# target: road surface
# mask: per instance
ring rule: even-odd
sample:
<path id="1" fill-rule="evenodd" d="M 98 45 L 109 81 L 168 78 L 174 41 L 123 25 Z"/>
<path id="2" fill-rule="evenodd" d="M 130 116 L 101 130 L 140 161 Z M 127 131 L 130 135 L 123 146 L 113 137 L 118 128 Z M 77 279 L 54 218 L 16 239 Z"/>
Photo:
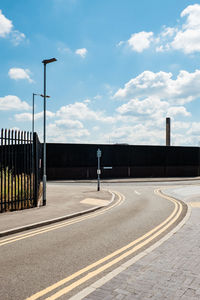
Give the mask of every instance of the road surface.
<path id="1" fill-rule="evenodd" d="M 113 203 L 97 212 L 60 223 L 54 227 L 50 226 L 0 239 L 0 299 L 4 300 L 11 299 L 19 300 L 24 299 L 68 299 L 83 289 L 115 269 L 127 260 L 136 255 L 154 243 L 164 235 L 183 218 L 186 212 L 186 206 L 175 202 L 160 195 L 158 190 L 166 186 L 173 185 L 193 184 L 193 182 L 151 183 L 105 183 L 100 187 L 115 192 L 115 199 Z M 76 189 L 83 184 L 73 183 Z M 94 183 L 88 183 L 88 185 L 96 187 Z M 69 183 L 59 183 L 67 185 Z"/>

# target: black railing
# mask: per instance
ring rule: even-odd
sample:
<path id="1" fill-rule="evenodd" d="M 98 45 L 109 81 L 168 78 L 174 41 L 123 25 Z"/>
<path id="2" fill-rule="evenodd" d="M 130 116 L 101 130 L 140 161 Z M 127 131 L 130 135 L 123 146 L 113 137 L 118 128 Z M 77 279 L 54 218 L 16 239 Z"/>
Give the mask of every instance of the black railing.
<path id="1" fill-rule="evenodd" d="M 37 206 L 37 203 L 40 192 L 41 170 L 41 166 L 42 148 L 36 133 L 32 134 L 27 132 L 2 129 L 0 137 L 0 212 L 18 210 Z"/>

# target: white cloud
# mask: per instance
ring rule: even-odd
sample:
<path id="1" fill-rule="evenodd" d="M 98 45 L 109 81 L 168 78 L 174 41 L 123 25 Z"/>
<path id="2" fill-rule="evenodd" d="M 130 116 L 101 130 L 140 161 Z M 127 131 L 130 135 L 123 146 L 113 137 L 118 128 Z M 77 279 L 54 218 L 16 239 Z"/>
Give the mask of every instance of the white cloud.
<path id="1" fill-rule="evenodd" d="M 161 31 L 161 36 L 165 37 L 169 37 L 167 36 L 171 37 L 174 36 L 177 31 L 177 28 L 169 27 L 164 26 L 164 28 L 162 32 Z"/>
<path id="2" fill-rule="evenodd" d="M 127 42 L 129 46 L 130 46 L 132 50 L 137 52 L 141 52 L 150 47 L 150 44 L 152 40 L 153 34 L 153 32 L 149 32 L 141 31 L 143 32 L 136 33 L 131 35 L 131 37 Z"/>
<path id="3" fill-rule="evenodd" d="M 12 21 L 11 21 L 8 19 L 3 15 L 1 9 L 0 11 L 0 37 L 4 37 L 3 38 L 7 36 L 11 31 L 13 27 Z"/>
<path id="4" fill-rule="evenodd" d="M 62 119 L 69 119 L 88 120 L 93 120 L 98 121 L 111 123 L 114 121 L 112 117 L 106 117 L 102 111 L 95 111 L 91 110 L 88 106 L 89 102 L 87 101 L 88 102 L 82 101 L 84 102 L 75 102 L 75 103 L 64 106 L 63 106 L 58 110 L 56 114 L 57 116 L 58 117 Z"/>
<path id="5" fill-rule="evenodd" d="M 165 38 L 166 39 L 162 40 L 161 39 L 162 45 L 156 49 L 161 52 L 161 50 L 166 51 L 171 49 L 180 50 L 184 52 L 186 54 L 188 54 L 200 51 L 200 5 L 198 4 L 193 4 L 195 5 L 190 5 L 185 8 L 181 13 L 181 18 L 182 18 L 186 17 L 186 21 L 182 25 L 180 29 L 178 24 L 177 27 L 171 28 L 166 28 L 161 32 L 161 36 Z M 170 41 L 169 37 L 174 38 Z"/>
<path id="6" fill-rule="evenodd" d="M 81 49 L 77 49 L 75 52 L 75 53 L 83 58 L 85 58 L 87 53 L 88 52 L 86 48 L 79 48 Z"/>
<path id="7" fill-rule="evenodd" d="M 158 111 L 159 110 L 166 110 L 169 106 L 170 105 L 166 102 L 161 101 L 157 98 L 152 98 L 150 97 L 143 100 L 135 99 L 130 100 L 129 102 L 117 108 L 117 112 L 121 114 L 128 115 L 151 115 Z"/>
<path id="8" fill-rule="evenodd" d="M 181 20 L 173 27 L 168 27 L 164 25 L 159 34 L 156 37 L 153 32 L 148 32 L 142 31 L 138 33 L 133 33 L 128 41 L 120 41 L 117 45 L 118 47 L 126 43 L 132 50 L 140 53 L 146 49 L 148 49 L 151 45 L 155 47 L 156 52 L 163 52 L 171 50 L 178 50 L 182 51 L 186 54 L 192 54 L 190 53 L 200 52 L 200 4 L 188 5 L 180 14 Z"/>
<path id="9" fill-rule="evenodd" d="M 129 99 L 133 97 L 140 98 L 155 97 L 173 104 L 174 105 L 187 103 L 192 101 L 200 97 L 200 91 L 199 87 L 200 77 L 200 70 L 196 70 L 195 72 L 191 73 L 181 70 L 178 75 L 176 79 L 172 79 L 172 73 L 168 73 L 161 71 L 156 73 L 149 71 L 145 71 L 125 84 L 124 88 L 120 88 L 115 94 L 113 98 Z"/>
<path id="10" fill-rule="evenodd" d="M 91 135 L 87 129 L 74 127 L 70 126 L 73 124 L 68 124 L 69 126 L 61 124 L 51 123 L 53 124 L 49 124 L 47 128 L 47 137 L 49 142 L 53 142 L 55 143 L 59 141 L 60 142 L 66 143 L 69 142 L 79 143 L 84 140 L 86 142 L 88 142 L 87 138 Z"/>
<path id="11" fill-rule="evenodd" d="M 181 115 L 187 117 L 187 116 L 191 116 L 191 113 L 187 111 L 185 107 L 181 106 L 177 107 L 176 106 L 174 107 L 170 107 L 167 111 L 167 115 L 169 115 L 171 117 L 178 115 Z"/>
<path id="12" fill-rule="evenodd" d="M 132 51 L 139 52 L 139 53 L 144 51 L 145 49 L 149 48 L 151 43 L 154 39 L 153 38 L 153 32 L 147 32 L 143 31 L 141 32 L 132 34 L 130 38 L 126 41 L 120 41 L 117 45 L 117 47 L 119 47 L 126 44 L 130 47 Z"/>
<path id="13" fill-rule="evenodd" d="M 15 114 L 15 120 L 20 122 L 23 121 L 31 121 L 32 119 L 32 113 L 23 113 L 19 114 Z M 38 112 L 40 113 L 35 113 L 34 116 L 34 120 L 38 120 L 43 118 L 43 114 L 45 113 L 41 112 Z M 48 111 L 46 111 L 46 116 L 47 118 L 51 118 L 55 116 L 55 113 Z"/>
<path id="14" fill-rule="evenodd" d="M 187 135 L 195 136 L 199 136 L 200 138 L 200 122 L 192 122 L 191 125 L 186 132 Z"/>
<path id="15" fill-rule="evenodd" d="M 25 34 L 13 29 L 14 27 L 11 20 L 10 20 L 3 15 L 1 9 L 0 12 L 0 37 L 5 38 L 9 36 L 12 42 L 15 46 L 19 45 L 25 38 Z"/>
<path id="16" fill-rule="evenodd" d="M 30 73 L 31 73 L 29 69 L 17 68 L 11 68 L 8 73 L 8 74 L 11 79 L 18 80 L 25 79 L 29 81 L 31 84 L 33 81 L 30 77 Z"/>
<path id="17" fill-rule="evenodd" d="M 8 95 L 4 97 L 0 97 L 0 110 L 4 111 L 13 110 L 29 110 L 31 108 L 27 102 L 19 100 L 21 99 L 14 95 Z"/>
<path id="18" fill-rule="evenodd" d="M 147 124 L 136 124 L 134 125 L 126 125 L 117 127 L 112 129 L 112 131 L 105 135 L 105 140 L 110 140 L 114 143 L 126 143 L 134 145 L 146 145 L 144 144 L 154 145 L 163 144 L 165 139 L 164 130 L 154 128 L 154 130 L 149 130 Z"/>
<path id="19" fill-rule="evenodd" d="M 67 127 L 69 130 L 69 128 L 72 129 L 82 129 L 84 127 L 82 123 L 80 121 L 76 120 L 60 119 L 62 120 L 56 120 L 55 123 L 57 125 Z"/>
<path id="20" fill-rule="evenodd" d="M 187 18 L 186 22 L 183 27 L 186 29 L 200 29 L 200 5 L 198 4 L 193 4 L 195 5 L 190 5 L 183 10 L 181 14 L 181 17 L 183 17 L 187 16 Z"/>
<path id="21" fill-rule="evenodd" d="M 24 33 L 19 32 L 18 30 L 15 30 L 11 32 L 11 40 L 14 45 L 17 46 L 24 40 L 25 40 L 26 37 Z"/>

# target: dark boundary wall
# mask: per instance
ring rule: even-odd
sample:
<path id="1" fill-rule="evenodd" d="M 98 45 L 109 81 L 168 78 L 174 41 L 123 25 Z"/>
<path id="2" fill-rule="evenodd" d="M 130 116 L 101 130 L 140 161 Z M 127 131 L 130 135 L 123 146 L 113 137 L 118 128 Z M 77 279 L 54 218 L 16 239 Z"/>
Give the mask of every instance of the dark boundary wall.
<path id="1" fill-rule="evenodd" d="M 92 179 L 97 178 L 97 158 L 96 153 L 98 148 L 100 148 L 102 152 L 101 163 L 101 178 L 115 178 L 138 177 L 192 177 L 199 176 L 200 148 L 196 147 L 154 146 L 145 146 L 123 145 L 118 144 L 114 145 L 106 144 L 57 144 L 47 143 L 47 180 L 72 179 Z M 103 170 L 103 167 L 112 167 L 112 169 Z"/>

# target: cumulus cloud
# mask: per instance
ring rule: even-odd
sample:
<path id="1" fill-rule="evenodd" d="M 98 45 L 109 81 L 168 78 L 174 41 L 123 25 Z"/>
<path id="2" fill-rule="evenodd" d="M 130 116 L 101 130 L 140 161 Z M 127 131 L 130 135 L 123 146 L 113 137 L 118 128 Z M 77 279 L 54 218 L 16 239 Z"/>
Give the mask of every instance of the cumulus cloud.
<path id="1" fill-rule="evenodd" d="M 33 81 L 30 77 L 30 73 L 31 73 L 29 69 L 17 68 L 11 68 L 8 73 L 8 74 L 11 79 L 18 80 L 25 79 L 29 81 L 31 84 Z"/>
<path id="2" fill-rule="evenodd" d="M 153 40 L 153 32 L 147 32 L 143 31 L 141 32 L 132 34 L 130 38 L 126 41 L 120 41 L 117 45 L 117 47 L 119 47 L 123 45 L 128 45 L 132 51 L 139 52 L 139 53 L 144 51 L 145 49 L 149 48 L 151 43 Z"/>
<path id="3" fill-rule="evenodd" d="M 191 113 L 187 111 L 185 107 L 181 106 L 173 106 L 175 107 L 170 107 L 167 111 L 167 115 L 170 115 L 172 117 L 177 115 L 181 115 L 187 117 L 187 116 L 191 116 Z"/>
<path id="4" fill-rule="evenodd" d="M 169 104 L 167 102 L 161 101 L 157 98 L 150 97 L 143 100 L 135 99 L 130 100 L 129 102 L 117 108 L 117 112 L 123 115 L 151 115 L 155 114 L 155 112 L 162 110 L 162 111 L 166 111 L 166 110 L 169 106 Z"/>
<path id="5" fill-rule="evenodd" d="M 32 119 L 32 113 L 22 113 L 18 114 L 15 114 L 15 120 L 20 122 L 25 121 L 31 121 Z M 43 118 L 43 114 L 45 113 L 41 112 L 38 112 L 40 113 L 35 113 L 34 116 L 34 120 L 42 119 Z M 51 118 L 55 116 L 55 113 L 48 111 L 46 111 L 46 116 L 47 118 Z"/>
<path id="6" fill-rule="evenodd" d="M 167 51 L 171 49 L 180 50 L 187 54 L 198 52 L 200 51 L 200 4 L 188 5 L 181 13 L 180 17 L 181 15 L 182 20 L 186 18 L 185 22 L 183 22 L 181 26 L 177 25 L 176 27 L 172 28 L 168 28 L 164 27 L 164 30 L 160 33 L 161 39 L 161 45 L 155 49 L 156 51 L 161 52 Z"/>
<path id="7" fill-rule="evenodd" d="M 61 121 L 61 124 L 55 122 L 51 124 L 48 124 L 47 131 L 48 142 L 58 142 L 58 136 L 59 138 L 59 142 L 73 142 L 78 143 L 84 140 L 85 142 L 88 140 L 86 140 L 90 135 L 89 131 L 87 129 L 83 128 L 77 128 L 78 123 L 73 123 L 75 124 L 69 123 L 65 123 L 65 125 L 64 127 Z"/>
<path id="8" fill-rule="evenodd" d="M 0 11 L 0 37 L 5 38 L 9 36 L 12 42 L 15 46 L 19 45 L 25 38 L 25 34 L 20 32 L 21 31 L 15 30 L 14 31 L 14 27 L 11 20 L 10 20 L 4 16 L 1 10 Z"/>
<path id="9" fill-rule="evenodd" d="M 89 105 L 88 98 L 87 101 L 79 102 L 75 102 L 75 103 L 64 106 L 63 106 L 58 110 L 56 114 L 57 116 L 58 117 L 62 119 L 69 119 L 88 120 L 94 120 L 104 122 L 112 122 L 114 118 L 105 116 L 103 112 L 101 111 L 95 111 L 89 108 L 88 105 Z"/>
<path id="10" fill-rule="evenodd" d="M 163 128 L 154 128 L 154 130 L 148 130 L 149 128 L 147 124 L 132 124 L 131 126 L 129 125 L 122 125 L 118 127 L 113 128 L 111 133 L 110 131 L 109 134 L 106 134 L 105 138 L 110 140 L 114 143 L 126 143 L 134 145 L 143 145 L 148 144 L 150 145 L 163 144 L 165 139 L 164 134 L 164 130 L 161 129 Z"/>
<path id="11" fill-rule="evenodd" d="M 86 48 L 79 48 L 81 49 L 77 49 L 75 52 L 75 53 L 83 58 L 85 58 L 87 53 L 88 52 Z"/>
<path id="12" fill-rule="evenodd" d="M 8 95 L 4 97 L 0 97 L 0 110 L 4 111 L 13 110 L 29 110 L 31 108 L 27 102 L 21 100 L 21 99 L 14 95 Z"/>
<path id="13" fill-rule="evenodd" d="M 115 93 L 113 98 L 129 99 L 132 97 L 140 97 L 146 98 L 150 96 L 158 98 L 161 100 L 169 101 L 170 103 L 177 104 L 183 104 L 194 100 L 200 97 L 200 91 L 199 87 L 200 77 L 200 70 L 196 70 L 195 72 L 191 73 L 181 70 L 175 79 L 172 78 L 172 73 L 169 73 L 161 71 L 156 73 L 149 71 L 145 71 L 125 84 L 124 88 L 121 88 Z"/>
<path id="14" fill-rule="evenodd" d="M 131 37 L 127 42 L 130 47 L 133 51 L 140 52 L 144 51 L 145 49 L 149 48 L 150 44 L 152 40 L 153 34 L 153 32 L 147 32 L 141 31 L 143 32 L 136 33 L 131 35 Z"/>
<path id="15" fill-rule="evenodd" d="M 4 37 L 3 38 L 7 36 L 11 31 L 13 27 L 12 21 L 8 19 L 2 14 L 2 10 L 0 10 L 0 37 Z"/>
<path id="16" fill-rule="evenodd" d="M 182 51 L 186 54 L 192 54 L 190 53 L 200 52 L 200 4 L 188 5 L 181 13 L 180 16 L 181 18 L 177 24 L 173 27 L 163 26 L 158 35 L 156 35 L 152 32 L 148 32 L 142 31 L 138 33 L 133 33 L 128 41 L 120 41 L 116 46 L 128 45 L 132 51 L 135 51 L 140 53 L 149 48 L 151 45 L 155 48 L 156 52 L 163 52 L 173 50 L 178 50 Z"/>
<path id="17" fill-rule="evenodd" d="M 84 127 L 82 123 L 81 122 L 77 120 L 62 119 L 60 120 L 56 120 L 55 123 L 57 125 L 72 129 L 82 129 Z"/>

